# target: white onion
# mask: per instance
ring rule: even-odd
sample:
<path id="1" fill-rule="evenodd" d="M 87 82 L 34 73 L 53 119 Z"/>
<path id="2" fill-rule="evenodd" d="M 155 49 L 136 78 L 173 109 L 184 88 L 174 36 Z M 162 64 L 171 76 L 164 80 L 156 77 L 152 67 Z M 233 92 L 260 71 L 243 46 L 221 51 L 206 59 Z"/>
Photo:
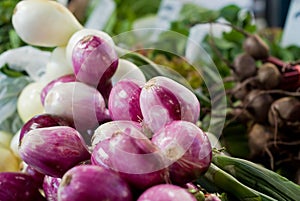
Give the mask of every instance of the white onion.
<path id="1" fill-rule="evenodd" d="M 14 13 L 12 17 L 12 23 L 14 28 L 19 36 L 27 43 L 31 45 L 35 45 L 39 46 L 50 47 L 61 46 L 66 45 L 69 39 L 73 33 L 82 28 L 82 26 L 68 9 L 59 3 L 55 1 L 45 0 L 27 0 L 25 1 L 21 1 L 16 5 Z"/>

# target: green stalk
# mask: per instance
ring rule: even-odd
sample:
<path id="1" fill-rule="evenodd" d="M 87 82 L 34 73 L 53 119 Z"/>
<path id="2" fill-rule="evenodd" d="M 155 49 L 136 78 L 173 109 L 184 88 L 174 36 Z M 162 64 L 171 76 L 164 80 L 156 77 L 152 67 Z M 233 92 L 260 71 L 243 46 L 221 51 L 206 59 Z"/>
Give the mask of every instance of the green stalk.
<path id="1" fill-rule="evenodd" d="M 237 179 L 228 173 L 224 171 L 214 164 L 212 163 L 209 168 L 207 172 L 205 173 L 204 177 L 210 181 L 215 183 L 216 186 L 222 189 L 226 192 L 230 193 L 240 200 L 243 201 L 276 201 L 276 200 L 268 196 L 254 190 L 238 181 Z"/>
<path id="2" fill-rule="evenodd" d="M 256 190 L 272 197 L 280 201 L 284 201 L 288 200 L 292 201 L 299 200 L 300 196 L 300 186 L 272 171 L 267 169 L 247 160 L 241 159 L 219 154 L 215 154 L 213 157 L 213 163 L 220 168 L 230 174 L 244 184 Z"/>

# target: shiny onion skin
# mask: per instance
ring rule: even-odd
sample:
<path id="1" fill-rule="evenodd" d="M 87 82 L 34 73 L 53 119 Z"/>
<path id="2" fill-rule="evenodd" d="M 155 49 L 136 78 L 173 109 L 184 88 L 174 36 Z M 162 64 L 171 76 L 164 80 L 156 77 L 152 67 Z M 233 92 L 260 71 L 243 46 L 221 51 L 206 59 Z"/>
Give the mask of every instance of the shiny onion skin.
<path id="1" fill-rule="evenodd" d="M 197 199 L 185 189 L 181 187 L 175 185 L 169 184 L 161 184 L 152 187 L 143 192 L 139 198 L 138 197 L 137 201 L 197 201 Z"/>
<path id="2" fill-rule="evenodd" d="M 91 159 L 92 164 L 98 165 L 116 171 L 131 186 L 135 188 L 144 190 L 149 187 L 160 183 L 164 183 L 167 175 L 167 172 L 165 168 L 163 158 L 158 150 L 154 145 L 140 130 L 137 122 L 129 121 L 114 121 L 103 124 L 96 130 L 97 132 L 96 136 L 93 136 L 93 140 L 92 144 L 93 148 Z"/>
<path id="3" fill-rule="evenodd" d="M 164 127 L 157 132 L 153 136 L 152 141 L 161 151 L 165 157 L 165 162 L 169 165 L 168 168 L 170 176 L 170 179 L 173 184 L 182 185 L 195 180 L 205 172 L 208 168 L 211 162 L 212 156 L 212 148 L 209 140 L 206 134 L 198 127 L 194 124 L 190 122 L 180 120 L 178 121 L 174 121 Z"/>
<path id="4" fill-rule="evenodd" d="M 43 189 L 45 196 L 47 200 L 48 201 L 58 201 L 58 188 L 61 182 L 61 178 L 52 177 L 47 175 L 46 175 L 43 181 Z"/>
<path id="5" fill-rule="evenodd" d="M 24 173 L 18 172 L 1 172 L 0 175 L 0 200 L 3 201 L 46 201 L 46 199 L 40 194 L 39 190 L 38 185 L 35 180 L 32 176 Z"/>
<path id="6" fill-rule="evenodd" d="M 115 73 L 118 66 L 118 56 L 114 48 L 110 43 L 110 42 L 96 35 L 87 35 L 82 38 L 77 42 L 73 48 L 72 53 L 72 62 L 75 75 L 76 79 L 89 85 L 93 86 L 97 88 L 107 82 L 113 75 Z"/>
<path id="7" fill-rule="evenodd" d="M 99 166 L 93 165 L 80 165 L 74 167 L 66 172 L 62 179 L 58 189 L 58 201 L 81 201 L 85 200 L 92 201 L 97 201 L 101 200 L 110 201 L 132 201 L 132 195 L 130 190 L 126 182 L 122 179 L 114 172 Z"/>
<path id="8" fill-rule="evenodd" d="M 20 133 L 19 141 L 21 141 L 24 135 L 30 131 L 38 128 L 50 127 L 57 126 L 73 126 L 73 124 L 69 121 L 68 120 L 57 115 L 48 114 L 44 113 L 45 114 L 40 114 L 33 117 L 22 126 Z"/>
<path id="9" fill-rule="evenodd" d="M 108 106 L 109 112 L 110 110 L 111 118 L 114 120 L 129 120 L 139 122 L 141 122 L 143 118 L 140 107 L 139 99 L 143 84 L 137 81 L 129 79 L 125 79 L 118 82 L 114 85 L 109 96 Z"/>
<path id="10" fill-rule="evenodd" d="M 53 80 L 46 85 L 42 90 L 41 95 L 41 101 L 44 106 L 44 104 L 45 98 L 48 93 L 53 87 L 62 83 L 73 82 L 77 81 L 76 80 L 75 76 L 73 75 L 75 74 L 67 74 L 69 75 L 64 75 L 58 78 Z"/>
<path id="11" fill-rule="evenodd" d="M 38 171 L 46 175 L 57 177 L 62 177 L 65 172 L 69 169 L 83 161 L 90 159 L 90 154 L 86 145 L 83 139 L 78 131 L 73 128 L 65 126 L 57 126 L 55 127 L 41 128 L 29 131 L 22 139 L 19 148 L 19 153 L 22 159 L 29 165 Z"/>
<path id="12" fill-rule="evenodd" d="M 157 76 L 149 80 L 143 87 L 140 96 L 140 105 L 143 117 L 143 123 L 151 129 L 153 133 L 157 131 L 164 126 L 174 120 L 183 120 L 191 122 L 196 123 L 199 117 L 200 113 L 200 106 L 199 102 L 194 94 L 188 89 L 182 85 L 177 82 L 172 80 L 169 78 L 161 76 Z"/>

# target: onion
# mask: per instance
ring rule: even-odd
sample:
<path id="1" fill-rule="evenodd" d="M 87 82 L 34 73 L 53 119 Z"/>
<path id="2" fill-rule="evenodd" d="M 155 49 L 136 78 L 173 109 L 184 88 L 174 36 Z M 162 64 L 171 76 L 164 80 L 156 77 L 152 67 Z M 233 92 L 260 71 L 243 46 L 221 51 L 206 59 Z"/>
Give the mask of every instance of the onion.
<path id="1" fill-rule="evenodd" d="M 80 201 L 84 200 L 93 201 L 105 200 L 118 201 L 131 201 L 132 197 L 131 192 L 127 184 L 115 173 L 109 170 L 103 168 L 99 166 L 91 165 L 80 165 L 68 170 L 62 179 L 60 185 L 58 189 L 58 201 Z"/>
<path id="2" fill-rule="evenodd" d="M 183 120 L 193 122 L 191 123 L 196 123 L 199 117 L 200 113 L 200 105 L 195 95 L 188 89 L 182 85 L 166 77 L 160 76 L 150 79 L 143 87 L 140 96 L 140 105 L 142 113 L 144 119 L 143 122 L 154 132 L 155 132 L 167 124 L 174 120 Z"/>
<path id="3" fill-rule="evenodd" d="M 39 172 L 35 169 L 29 165 L 27 164 L 23 161 L 21 164 L 22 164 L 22 168 L 21 170 L 22 172 L 27 174 L 31 176 L 32 176 L 32 177 L 35 181 L 39 188 L 41 188 L 43 184 L 43 182 L 45 175 Z"/>
<path id="4" fill-rule="evenodd" d="M 175 185 L 169 184 L 162 184 L 151 187 L 144 192 L 141 195 L 137 200 L 138 201 L 197 201 L 196 198 L 185 189 L 181 187 Z"/>
<path id="5" fill-rule="evenodd" d="M 69 64 L 66 59 L 66 47 L 56 47 L 52 52 L 49 60 L 46 67 L 46 71 L 44 75 L 40 78 L 42 80 L 39 80 L 46 83 L 46 84 L 56 79 L 65 75 L 73 74 L 74 73 L 73 70 L 72 65 Z"/>
<path id="6" fill-rule="evenodd" d="M 22 91 L 18 98 L 17 106 L 17 110 L 19 115 L 23 122 L 26 122 L 34 116 L 39 114 L 43 114 L 44 110 L 40 97 L 41 92 L 44 86 L 44 84 L 40 82 L 35 82 L 28 84 Z"/>
<path id="7" fill-rule="evenodd" d="M 45 196 L 47 200 L 48 201 L 58 201 L 58 188 L 61 182 L 61 178 L 58 178 L 45 175 L 43 182 L 43 189 Z"/>
<path id="8" fill-rule="evenodd" d="M 116 71 L 112 77 L 111 80 L 112 80 L 112 84 L 114 85 L 120 81 L 124 79 L 129 79 L 137 81 L 144 83 L 146 82 L 146 80 L 145 76 L 141 70 L 133 63 L 127 60 L 119 58 L 119 63 Z"/>
<path id="9" fill-rule="evenodd" d="M 49 47 L 62 46 L 66 45 L 68 41 L 72 34 L 78 30 L 82 29 L 82 26 L 68 9 L 62 5 L 55 1 L 35 0 L 27 0 L 25 1 L 21 1 L 16 5 L 14 13 L 12 17 L 12 23 L 15 30 L 22 40 L 31 45 Z"/>
<path id="10" fill-rule="evenodd" d="M 99 122 L 108 119 L 107 114 L 105 106 L 105 102 L 101 94 L 94 88 L 83 83 L 77 82 L 70 82 L 68 83 L 63 83 L 59 85 L 53 87 L 48 93 L 45 99 L 45 109 L 46 113 L 57 115 L 73 121 L 76 128 L 84 137 L 87 143 L 89 142 L 91 136 L 87 133 L 83 133 L 89 130 L 93 130 L 99 126 Z"/>
<path id="11" fill-rule="evenodd" d="M 93 136 L 92 145 L 95 145 L 92 154 L 91 160 L 92 164 L 99 165 L 113 170 L 119 173 L 123 179 L 129 183 L 132 186 L 138 189 L 145 189 L 159 183 L 163 183 L 166 176 L 163 159 L 160 154 L 158 149 L 154 145 L 140 130 L 136 122 L 130 121 L 113 121 L 101 125 L 96 131 L 96 137 Z"/>
<path id="12" fill-rule="evenodd" d="M 157 132 L 153 136 L 152 141 L 162 152 L 165 157 L 166 164 L 170 164 L 168 167 L 170 175 L 171 182 L 175 184 L 182 185 L 195 180 L 207 170 L 211 162 L 212 156 L 212 148 L 209 140 L 205 133 L 198 127 L 194 124 L 190 122 L 180 120 L 178 121 L 174 121 L 164 127 Z"/>
<path id="13" fill-rule="evenodd" d="M 118 65 L 118 56 L 115 50 L 114 46 L 110 37 L 100 32 L 102 34 L 95 33 L 95 31 L 91 31 L 88 35 L 89 30 L 83 30 L 75 33 L 70 40 L 67 47 L 67 60 L 71 60 L 75 75 L 78 80 L 92 86 L 97 87 L 102 85 L 108 81 L 112 77 L 116 70 Z"/>
<path id="14" fill-rule="evenodd" d="M 5 145 L 3 146 L 9 147 L 10 145 L 10 143 L 13 137 L 13 134 L 3 130 L 0 130 L 0 144 Z"/>
<path id="15" fill-rule="evenodd" d="M 1 144 L 0 145 L 0 151 L 1 155 L 0 162 L 0 172 L 15 172 L 19 171 L 19 166 L 20 162 L 19 160 L 14 154 L 10 148 L 5 146 Z M 1 179 L 0 182 L 1 184 Z"/>
<path id="16" fill-rule="evenodd" d="M 21 129 L 19 139 L 22 140 L 23 136 L 31 130 L 33 130 L 39 128 L 49 127 L 56 126 L 72 126 L 71 122 L 61 117 L 56 115 L 46 114 L 39 114 L 41 115 L 37 115 L 32 118 L 23 125 Z"/>
<path id="17" fill-rule="evenodd" d="M 48 93 L 53 87 L 62 83 L 75 82 L 76 80 L 75 76 L 72 74 L 66 74 L 68 75 L 64 75 L 57 78 L 48 83 L 42 90 L 41 93 L 41 101 L 44 106 L 44 104 L 45 98 Z"/>
<path id="18" fill-rule="evenodd" d="M 19 153 L 22 159 L 29 165 L 38 171 L 46 175 L 57 177 L 61 177 L 67 170 L 81 162 L 89 159 L 90 155 L 84 141 L 79 132 L 74 129 L 70 127 L 64 126 L 54 126 L 56 127 L 40 128 L 29 131 L 22 139 L 19 148 Z"/>
<path id="19" fill-rule="evenodd" d="M 137 82 L 137 81 L 126 79 L 127 80 L 122 80 L 117 83 L 112 89 L 109 97 L 108 106 L 109 111 L 113 120 L 130 120 L 134 121 L 141 122 L 143 118 L 140 107 L 139 99 L 142 88 L 142 83 Z"/>
<path id="20" fill-rule="evenodd" d="M 0 196 L 1 200 L 6 201 L 21 201 L 19 200 L 26 201 L 44 201 L 46 200 L 40 193 L 38 189 L 38 185 L 36 184 L 34 179 L 31 176 L 24 173 L 16 172 L 2 172 L 4 173 L 0 173 Z"/>

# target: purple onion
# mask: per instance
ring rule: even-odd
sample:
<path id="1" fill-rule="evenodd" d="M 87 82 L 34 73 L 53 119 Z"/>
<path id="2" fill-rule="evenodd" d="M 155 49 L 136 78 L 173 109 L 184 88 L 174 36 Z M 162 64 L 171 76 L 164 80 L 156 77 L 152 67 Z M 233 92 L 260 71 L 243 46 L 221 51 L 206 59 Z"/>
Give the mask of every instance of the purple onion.
<path id="1" fill-rule="evenodd" d="M 211 162 L 212 156 L 212 148 L 208 138 L 204 132 L 198 127 L 194 124 L 190 122 L 180 120 L 178 121 L 174 121 L 158 131 L 153 136 L 152 141 L 162 152 L 165 157 L 165 162 L 171 165 L 168 167 L 170 175 L 170 179 L 173 184 L 183 185 L 189 182 L 193 181 L 203 174 L 208 168 Z"/>
<path id="2" fill-rule="evenodd" d="M 156 184 L 163 183 L 167 174 L 162 157 L 157 149 L 151 141 L 139 129 L 136 129 L 138 123 L 131 121 L 113 121 L 101 125 L 96 131 L 96 137 L 93 137 L 92 145 L 94 145 L 94 148 L 92 152 L 91 163 L 111 169 L 119 173 L 121 177 L 133 187 L 140 189 L 145 189 Z"/>
<path id="3" fill-rule="evenodd" d="M 116 70 L 118 65 L 118 57 L 116 52 L 111 44 L 107 41 L 95 35 L 87 35 L 82 38 L 73 48 L 72 55 L 72 62 L 76 78 L 80 81 L 90 85 L 96 87 L 105 83 L 112 77 Z"/>
<path id="4" fill-rule="evenodd" d="M 19 148 L 19 153 L 22 159 L 29 165 L 38 171 L 46 175 L 57 177 L 61 177 L 67 170 L 81 162 L 90 159 L 90 154 L 84 141 L 79 132 L 73 128 L 65 126 L 55 126 L 57 127 L 40 128 L 33 130 L 29 131 L 22 139 Z"/>
<path id="5" fill-rule="evenodd" d="M 52 88 L 46 96 L 44 108 L 46 113 L 57 115 L 67 119 L 73 120 L 72 121 L 77 130 L 83 135 L 86 142 L 90 142 L 90 135 L 84 133 L 86 132 L 84 131 L 93 130 L 98 127 L 100 122 L 107 120 L 108 116 L 105 106 L 105 102 L 100 92 L 96 89 L 83 83 L 77 82 L 72 82 L 68 83 L 63 83 Z"/>
<path id="6" fill-rule="evenodd" d="M 45 196 L 47 200 L 48 201 L 58 201 L 58 188 L 61 182 L 61 178 L 59 178 L 48 176 L 46 175 L 43 181 L 43 189 Z"/>
<path id="7" fill-rule="evenodd" d="M 41 195 L 39 191 L 39 187 L 34 178 L 30 175 L 24 173 L 16 172 L 1 172 L 0 175 L 0 200 L 3 201 L 46 201 L 46 199 Z"/>
<path id="8" fill-rule="evenodd" d="M 20 132 L 20 142 L 23 137 L 23 136 L 31 130 L 33 130 L 39 128 L 49 127 L 58 126 L 73 126 L 71 122 L 64 118 L 56 115 L 48 114 L 41 114 L 33 117 L 23 125 Z"/>
<path id="9" fill-rule="evenodd" d="M 158 131 L 160 128 L 174 120 L 183 120 L 191 122 L 196 123 L 199 117 L 200 113 L 200 104 L 195 95 L 188 89 L 182 85 L 166 77 L 159 76 L 151 79 L 143 86 L 140 96 L 140 105 L 142 113 L 144 119 L 143 122 L 154 132 Z"/>
<path id="10" fill-rule="evenodd" d="M 127 80 L 122 80 L 116 83 L 112 89 L 109 97 L 108 106 L 109 112 L 110 110 L 111 118 L 114 120 L 129 120 L 134 121 L 141 122 L 143 118 L 140 107 L 139 99 L 143 84 L 137 81 L 133 80 L 125 79 Z"/>
<path id="11" fill-rule="evenodd" d="M 41 101 L 44 106 L 44 104 L 45 98 L 48 93 L 53 87 L 62 83 L 75 82 L 76 80 L 75 76 L 72 74 L 67 74 L 69 75 L 65 75 L 58 78 L 50 82 L 43 88 L 40 97 L 41 95 Z"/>
<path id="12" fill-rule="evenodd" d="M 63 201 L 80 201 L 84 200 L 93 201 L 105 200 L 118 201 L 132 201 L 132 195 L 130 190 L 126 182 L 122 179 L 114 172 L 99 166 L 91 165 L 81 165 L 73 168 L 67 171 L 63 177 L 61 181 L 60 185 L 58 189 L 58 200 Z"/>
<path id="13" fill-rule="evenodd" d="M 41 188 L 43 184 L 43 182 L 45 175 L 39 172 L 35 169 L 29 165 L 24 162 L 22 162 L 23 167 L 22 168 L 22 172 L 31 176 L 35 180 L 37 185 Z"/>
<path id="14" fill-rule="evenodd" d="M 175 185 L 169 184 L 162 184 L 151 187 L 144 192 L 141 195 L 137 200 L 138 201 L 197 201 L 196 198 L 185 189 L 181 187 Z"/>

